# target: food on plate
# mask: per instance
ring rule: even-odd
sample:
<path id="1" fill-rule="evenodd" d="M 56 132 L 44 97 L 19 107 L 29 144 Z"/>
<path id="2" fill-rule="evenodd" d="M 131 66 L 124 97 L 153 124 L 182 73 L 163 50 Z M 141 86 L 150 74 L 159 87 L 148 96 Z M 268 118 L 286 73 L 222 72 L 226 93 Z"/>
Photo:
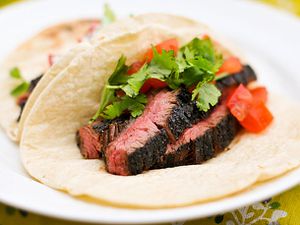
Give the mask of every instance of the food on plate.
<path id="1" fill-rule="evenodd" d="M 75 58 L 44 90 L 30 112 L 24 126 L 21 142 L 21 151 L 22 161 L 26 169 L 32 177 L 53 188 L 65 191 L 75 196 L 91 198 L 100 202 L 126 207 L 130 206 L 146 208 L 176 207 L 221 198 L 244 190 L 255 184 L 280 175 L 300 165 L 300 130 L 299 107 L 288 100 L 268 92 L 267 88 L 256 83 L 257 75 L 251 65 L 235 50 L 229 50 L 223 39 L 201 24 L 181 17 L 161 14 L 145 14 L 118 21 L 100 30 L 103 36 L 118 30 L 123 32 L 101 42 L 96 35 L 91 39 L 92 47 Z"/>
<path id="2" fill-rule="evenodd" d="M 1 81 L 0 85 L 1 90 L 0 95 L 1 102 L 0 115 L 0 125 L 4 128 L 11 139 L 18 142 L 21 136 L 25 120 L 36 100 L 45 87 L 79 54 L 83 52 L 91 46 L 89 40 L 93 38 L 93 34 L 98 31 L 101 24 L 106 25 L 115 21 L 116 17 L 113 12 L 106 3 L 103 10 L 102 24 L 98 19 L 82 19 L 63 23 L 52 26 L 45 29 L 28 40 L 13 51 L 1 65 Z M 112 32 L 106 31 L 107 36 L 101 35 L 101 32 L 97 34 L 97 39 L 94 43 L 100 42 L 110 38 L 115 35 L 121 34 L 121 32 Z"/>
<path id="3" fill-rule="evenodd" d="M 99 24 L 99 20 L 93 19 L 84 19 L 67 22 L 49 27 L 34 36 L 15 49 L 6 59 L 1 66 L 0 97 L 1 101 L 0 114 L 0 121 L 1 125 L 12 139 L 18 141 L 20 137 L 18 133 L 22 126 L 24 120 L 30 109 L 41 91 L 48 85 L 52 78 L 60 72 L 73 58 L 78 53 L 84 50 L 87 46 L 83 43 L 67 53 L 67 51 L 73 47 L 86 36 L 91 34 L 93 28 Z M 66 55 L 62 61 L 60 58 L 66 51 Z M 36 88 L 37 84 L 40 87 Z"/>

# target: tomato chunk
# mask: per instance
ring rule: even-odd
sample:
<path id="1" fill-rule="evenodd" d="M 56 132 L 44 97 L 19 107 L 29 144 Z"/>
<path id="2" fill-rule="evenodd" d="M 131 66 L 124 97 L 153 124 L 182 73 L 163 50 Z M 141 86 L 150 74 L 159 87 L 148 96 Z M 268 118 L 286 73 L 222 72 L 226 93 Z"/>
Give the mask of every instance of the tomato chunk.
<path id="1" fill-rule="evenodd" d="M 143 85 L 140 90 L 140 92 L 144 94 L 148 92 L 151 88 L 151 86 L 148 82 L 147 84 L 147 80 Z"/>
<path id="2" fill-rule="evenodd" d="M 221 67 L 220 66 L 218 73 L 217 71 L 217 76 L 218 74 L 227 73 L 232 74 L 240 72 L 243 68 L 241 63 L 239 59 L 235 57 L 230 57 L 226 59 Z"/>
<path id="3" fill-rule="evenodd" d="M 155 89 L 164 88 L 168 86 L 167 83 L 158 79 L 152 78 L 151 78 L 146 81 L 153 89 Z"/>
<path id="4" fill-rule="evenodd" d="M 267 92 L 266 88 L 262 87 L 256 88 L 252 90 L 249 90 L 241 84 L 233 93 L 228 99 L 227 103 L 227 107 L 228 107 L 233 116 L 235 116 L 242 126 L 248 131 L 256 133 L 260 132 L 266 128 L 272 121 L 273 117 L 271 113 L 266 106 L 265 103 L 267 99 Z"/>
<path id="5" fill-rule="evenodd" d="M 163 53 L 162 52 L 162 50 L 168 51 L 173 50 L 175 54 L 176 55 L 178 51 L 179 47 L 179 45 L 178 41 L 174 38 L 167 40 L 155 46 L 156 49 L 159 54 Z M 145 55 L 145 59 L 149 64 L 153 58 L 153 52 L 152 48 L 148 50 L 148 51 Z"/>
<path id="6" fill-rule="evenodd" d="M 151 79 L 146 80 L 146 82 L 145 82 L 140 90 L 141 93 L 147 93 L 151 88 L 155 89 L 159 89 L 167 87 L 168 85 L 167 83 L 158 79 L 154 78 L 149 78 Z"/>
<path id="7" fill-rule="evenodd" d="M 242 121 L 246 116 L 252 104 L 253 100 L 253 98 L 250 92 L 245 86 L 241 84 L 233 93 L 228 99 L 227 104 L 227 106 L 230 110 L 233 115 L 234 116 L 240 121 Z"/>
<path id="8" fill-rule="evenodd" d="M 144 64 L 144 62 L 140 61 L 138 61 L 132 64 L 127 72 L 128 75 L 131 75 L 139 71 L 140 69 Z"/>
<path id="9" fill-rule="evenodd" d="M 264 87 L 257 87 L 255 88 L 250 90 L 251 93 L 253 97 L 255 102 L 259 102 L 260 101 L 264 103 L 268 102 L 267 101 L 267 94 L 268 96 L 267 89 Z"/>
<path id="10" fill-rule="evenodd" d="M 272 114 L 271 113 L 262 101 L 258 103 L 253 105 L 253 107 L 251 107 L 246 117 L 240 123 L 245 129 L 251 132 L 257 133 L 262 131 L 263 130 L 272 122 L 273 118 Z"/>

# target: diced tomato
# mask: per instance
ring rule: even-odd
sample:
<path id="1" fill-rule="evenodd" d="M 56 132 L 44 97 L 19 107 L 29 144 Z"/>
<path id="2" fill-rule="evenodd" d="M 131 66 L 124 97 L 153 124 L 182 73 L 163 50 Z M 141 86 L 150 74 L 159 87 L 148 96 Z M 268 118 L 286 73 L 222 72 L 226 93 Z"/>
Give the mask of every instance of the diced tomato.
<path id="1" fill-rule="evenodd" d="M 159 54 L 163 53 L 162 52 L 162 50 L 168 51 L 173 50 L 175 54 L 176 55 L 178 51 L 179 47 L 179 45 L 178 41 L 174 38 L 167 40 L 155 46 L 156 49 Z M 153 58 L 153 50 L 151 49 L 149 49 L 147 53 L 145 55 L 145 59 L 149 64 Z"/>
<path id="2" fill-rule="evenodd" d="M 144 64 L 144 62 L 140 61 L 138 61 L 132 64 L 127 72 L 128 75 L 131 75 L 139 71 L 140 69 Z"/>
<path id="3" fill-rule="evenodd" d="M 232 73 L 237 73 L 241 71 L 242 71 L 242 65 L 239 59 L 235 57 L 230 57 L 226 59 L 221 67 L 220 66 L 218 73 L 217 71 L 217 75 L 220 74 L 225 73 L 234 74 Z"/>
<path id="4" fill-rule="evenodd" d="M 272 114 L 271 113 L 262 101 L 258 103 L 253 105 L 250 109 L 246 117 L 240 123 L 245 129 L 251 132 L 257 133 L 262 131 L 263 130 L 272 122 L 273 118 Z"/>
<path id="5" fill-rule="evenodd" d="M 255 88 L 250 90 L 251 93 L 253 97 L 255 102 L 259 102 L 260 101 L 264 103 L 268 102 L 267 101 L 267 94 L 268 96 L 267 89 L 264 87 L 257 87 Z"/>
<path id="6" fill-rule="evenodd" d="M 140 92 L 144 94 L 146 93 L 151 89 L 151 85 L 149 83 L 145 82 L 142 87 L 141 86 Z"/>
<path id="7" fill-rule="evenodd" d="M 263 130 L 272 122 L 273 118 L 272 114 L 265 105 L 267 97 L 267 90 L 263 87 L 256 88 L 252 90 L 249 90 L 241 84 L 232 94 L 228 99 L 227 103 L 227 107 L 228 107 L 233 116 L 235 116 L 240 123 L 246 130 L 257 133 Z"/>
<path id="8" fill-rule="evenodd" d="M 152 78 L 149 79 L 145 82 L 147 83 L 154 89 L 164 88 L 168 86 L 167 83 L 158 79 Z"/>
<path id="9" fill-rule="evenodd" d="M 140 90 L 141 93 L 147 93 L 151 88 L 155 89 L 159 89 L 167 87 L 168 85 L 167 83 L 158 79 L 154 78 L 151 78 L 147 80 L 146 81 Z"/>
<path id="10" fill-rule="evenodd" d="M 250 92 L 245 86 L 241 84 L 233 93 L 228 99 L 227 104 L 227 106 L 230 110 L 233 115 L 234 116 L 240 121 L 242 121 L 246 116 L 252 104 L 253 100 L 253 98 Z"/>

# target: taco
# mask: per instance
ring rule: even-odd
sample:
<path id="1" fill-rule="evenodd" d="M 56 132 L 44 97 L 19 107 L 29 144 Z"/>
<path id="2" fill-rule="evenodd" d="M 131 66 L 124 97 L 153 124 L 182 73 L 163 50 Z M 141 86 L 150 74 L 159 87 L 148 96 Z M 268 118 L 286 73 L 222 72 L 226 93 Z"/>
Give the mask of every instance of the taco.
<path id="1" fill-rule="evenodd" d="M 157 18 L 152 17 L 152 14 L 146 14 L 142 20 L 139 16 L 133 18 L 129 18 L 112 26 L 105 26 L 101 27 L 98 20 L 85 20 L 66 23 L 47 28 L 23 44 L 12 53 L 1 66 L 2 75 L 1 90 L 0 96 L 2 105 L 0 113 L 0 123 L 12 140 L 19 141 L 21 136 L 24 122 L 29 112 L 37 97 L 56 75 L 60 73 L 75 57 L 89 47 L 103 41 L 111 39 L 123 33 L 127 33 L 134 32 L 145 25 L 156 24 L 158 19 L 162 21 L 166 21 L 165 24 L 170 25 L 166 15 L 157 15 Z M 178 25 L 175 27 L 183 27 L 187 28 L 195 25 L 194 21 L 174 16 L 174 20 L 178 20 Z M 9 72 L 14 79 L 8 78 Z M 72 49 L 78 42 L 83 42 Z M 107 9 L 104 12 L 104 20 Z M 90 39 L 92 41 L 82 41 Z M 94 31 L 97 34 L 93 35 Z"/>
<path id="2" fill-rule="evenodd" d="M 175 29 L 178 23 L 171 23 L 175 17 L 164 15 L 165 20 L 149 23 L 137 23 L 135 30 L 95 45 L 74 59 L 52 82 L 40 95 L 25 121 L 21 144 L 21 155 L 24 166 L 31 176 L 50 187 L 68 192 L 72 195 L 96 200 L 101 203 L 108 203 L 116 206 L 150 208 L 175 207 L 221 198 L 244 190 L 255 184 L 278 176 L 300 165 L 300 120 L 297 115 L 300 110 L 295 104 L 267 92 L 266 88 L 257 86 L 255 73 L 247 61 L 222 46 L 222 40 L 218 38 L 204 26 L 194 21 L 191 27 L 180 26 Z M 142 15 L 133 18 L 138 21 L 143 19 Z"/>
<path id="3" fill-rule="evenodd" d="M 52 26 L 42 31 L 24 43 L 13 51 L 5 60 L 1 66 L 0 97 L 1 101 L 0 114 L 0 123 L 7 133 L 9 137 L 16 141 L 20 138 L 18 133 L 27 114 L 39 93 L 46 87 L 53 77 L 57 74 L 79 53 L 83 51 L 88 46 L 84 42 L 69 52 L 67 51 L 79 43 L 78 42 L 91 33 L 94 27 L 100 23 L 95 19 L 85 19 L 81 20 L 68 22 Z M 63 53 L 67 53 L 65 57 L 61 57 Z"/>

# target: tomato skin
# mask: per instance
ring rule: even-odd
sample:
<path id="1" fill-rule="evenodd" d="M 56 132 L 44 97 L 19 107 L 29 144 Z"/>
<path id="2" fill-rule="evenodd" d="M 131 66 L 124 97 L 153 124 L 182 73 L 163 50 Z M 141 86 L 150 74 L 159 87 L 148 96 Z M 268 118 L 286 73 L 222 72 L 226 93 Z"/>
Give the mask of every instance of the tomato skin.
<path id="1" fill-rule="evenodd" d="M 262 101 L 258 103 L 254 104 L 254 106 L 250 108 L 250 109 L 247 115 L 242 122 L 241 120 L 240 123 L 246 130 L 247 130 L 251 132 L 258 133 L 262 131 L 272 122 L 273 118 L 272 114 L 271 113 Z"/>
<path id="2" fill-rule="evenodd" d="M 248 131 L 256 133 L 260 132 L 266 128 L 272 121 L 273 117 L 271 113 L 268 109 L 265 104 L 267 99 L 267 92 L 266 88 L 262 87 L 256 88 L 252 90 L 249 90 L 241 84 L 238 88 L 234 90 L 234 91 L 228 99 L 227 106 L 234 117 L 236 117 L 242 126 Z"/>
<path id="3" fill-rule="evenodd" d="M 226 59 L 225 60 L 222 66 L 220 67 L 218 73 L 217 71 L 217 75 L 224 73 L 234 74 L 235 73 L 241 72 L 243 68 L 241 63 L 239 59 L 235 57 L 230 57 Z"/>
<path id="4" fill-rule="evenodd" d="M 228 99 L 227 102 L 227 106 L 230 110 L 233 116 L 234 116 L 240 121 L 242 121 L 246 116 L 248 111 L 251 107 L 253 100 L 253 98 L 250 92 L 245 86 L 241 84 L 232 94 Z"/>
<path id="5" fill-rule="evenodd" d="M 165 82 L 155 78 L 151 78 L 147 80 L 145 81 L 147 82 L 145 82 L 140 90 L 141 93 L 146 93 L 151 89 L 159 89 L 164 88 L 168 86 L 169 85 Z"/>
<path id="6" fill-rule="evenodd" d="M 168 86 L 169 85 L 165 82 L 158 79 L 152 78 L 151 78 L 146 81 L 153 89 L 155 89 L 164 88 Z"/>
<path id="7" fill-rule="evenodd" d="M 131 75 L 139 71 L 140 69 L 144 64 L 144 62 L 140 61 L 138 61 L 132 64 L 127 72 L 128 75 Z"/>
<path id="8" fill-rule="evenodd" d="M 156 49 L 159 54 L 161 54 L 163 50 L 168 51 L 173 50 L 175 55 L 176 54 L 177 54 L 179 48 L 179 44 L 177 40 L 174 38 L 167 40 L 155 46 Z M 156 89 L 167 87 L 168 85 L 167 83 L 155 78 L 149 78 L 143 85 L 140 90 L 141 93 L 147 93 L 151 88 Z M 132 64 L 127 72 L 128 75 L 131 75 L 139 71 L 142 66 L 146 63 L 150 63 L 153 58 L 154 53 L 152 49 L 149 49 L 147 53 L 146 53 L 144 57 L 145 61 L 138 61 Z"/>
<path id="9" fill-rule="evenodd" d="M 259 102 L 260 101 L 264 103 L 268 102 L 267 101 L 268 93 L 266 88 L 264 87 L 257 87 L 255 88 L 250 90 L 251 93 L 253 97 L 255 102 Z"/>
<path id="10" fill-rule="evenodd" d="M 147 80 L 143 85 L 140 90 L 140 92 L 144 94 L 148 92 L 151 88 L 151 86 L 148 82 L 147 84 Z"/>
<path id="11" fill-rule="evenodd" d="M 179 48 L 179 44 L 177 40 L 174 38 L 170 39 L 169 39 L 155 46 L 156 49 L 159 54 L 163 53 L 162 52 L 162 50 L 168 51 L 173 50 L 175 55 L 177 54 Z M 147 63 L 150 63 L 153 58 L 154 53 L 153 52 L 152 48 L 148 50 L 148 51 L 145 55 L 145 59 Z"/>

